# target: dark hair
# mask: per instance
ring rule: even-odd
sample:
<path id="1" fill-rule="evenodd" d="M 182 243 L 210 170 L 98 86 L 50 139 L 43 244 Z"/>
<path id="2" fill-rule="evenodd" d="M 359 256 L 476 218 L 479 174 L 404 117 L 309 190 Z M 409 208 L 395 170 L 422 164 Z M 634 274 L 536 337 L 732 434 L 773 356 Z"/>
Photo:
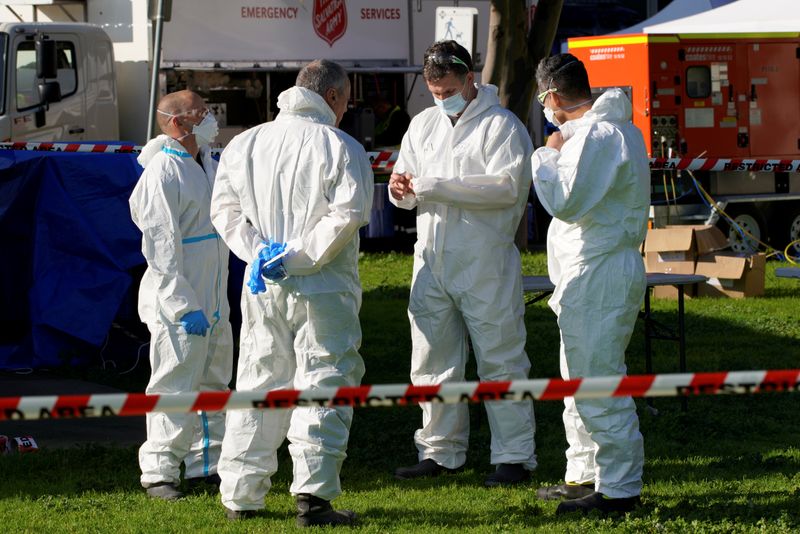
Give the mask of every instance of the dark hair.
<path id="1" fill-rule="evenodd" d="M 456 75 L 459 79 L 464 80 L 467 74 L 472 71 L 473 66 L 469 52 L 462 46 L 455 41 L 451 40 L 437 41 L 425 51 L 423 62 L 423 76 L 426 81 L 437 81 L 452 73 Z"/>
<path id="2" fill-rule="evenodd" d="M 585 100 L 591 98 L 591 89 L 584 64 L 573 55 L 568 53 L 555 55 L 543 59 L 539 62 L 536 72 L 536 79 L 539 91 L 542 92 L 550 88 L 557 88 L 557 95 L 569 101 Z"/>

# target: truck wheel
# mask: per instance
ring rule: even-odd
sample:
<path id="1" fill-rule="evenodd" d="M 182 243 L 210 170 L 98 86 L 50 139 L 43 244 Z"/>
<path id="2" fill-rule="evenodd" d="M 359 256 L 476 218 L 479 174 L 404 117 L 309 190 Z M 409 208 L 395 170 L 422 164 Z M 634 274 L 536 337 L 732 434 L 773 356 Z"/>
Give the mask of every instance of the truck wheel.
<path id="1" fill-rule="evenodd" d="M 797 215 L 792 219 L 789 230 L 789 241 L 787 244 L 794 243 L 789 248 L 788 252 L 791 256 L 796 257 L 800 256 L 800 243 L 795 243 L 794 242 L 800 239 L 800 215 Z"/>
<path id="2" fill-rule="evenodd" d="M 736 224 L 747 233 L 743 236 L 734 225 L 729 225 L 728 236 L 728 240 L 732 250 L 737 253 L 751 254 L 757 251 L 759 246 L 758 241 L 762 241 L 765 234 L 764 224 L 756 214 L 744 212 L 733 217 Z"/>

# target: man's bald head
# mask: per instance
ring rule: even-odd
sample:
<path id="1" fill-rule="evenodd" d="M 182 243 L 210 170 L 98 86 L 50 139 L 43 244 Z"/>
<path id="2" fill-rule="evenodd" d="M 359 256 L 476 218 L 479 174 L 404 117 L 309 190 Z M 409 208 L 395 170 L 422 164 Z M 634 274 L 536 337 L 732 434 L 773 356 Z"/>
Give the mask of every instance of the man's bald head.
<path id="1" fill-rule="evenodd" d="M 193 110 L 202 108 L 204 105 L 202 98 L 195 93 L 189 90 L 182 90 L 165 95 L 159 102 L 157 108 L 161 112 L 157 114 L 157 122 L 162 132 L 168 135 L 172 135 L 176 127 L 173 121 L 173 116 L 187 113 Z"/>

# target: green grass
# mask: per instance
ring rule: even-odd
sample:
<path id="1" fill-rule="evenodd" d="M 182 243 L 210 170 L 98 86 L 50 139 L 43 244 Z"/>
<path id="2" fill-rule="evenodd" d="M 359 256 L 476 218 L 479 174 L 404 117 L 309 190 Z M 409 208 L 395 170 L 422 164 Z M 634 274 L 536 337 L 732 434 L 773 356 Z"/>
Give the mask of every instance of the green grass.
<path id="1" fill-rule="evenodd" d="M 797 532 L 800 528 L 800 430 L 797 394 L 698 397 L 689 399 L 687 413 L 681 412 L 678 398 L 656 399 L 657 416 L 637 400 L 646 450 L 644 507 L 624 518 L 554 517 L 556 504 L 536 501 L 533 490 L 539 485 L 558 482 L 563 475 L 565 443 L 559 402 L 536 402 L 538 468 L 530 485 L 512 489 L 483 489 L 482 480 L 490 470 L 488 424 L 481 406 L 470 406 L 472 429 L 467 467 L 462 474 L 431 480 L 400 482 L 390 476 L 395 467 L 417 461 L 412 435 L 420 420 L 418 407 L 356 410 L 348 454 L 342 473 L 343 494 L 335 505 L 357 511 L 362 519 L 357 532 L 650 532 L 657 533 L 710 532 Z M 0 526 L 6 532 L 294 532 L 293 500 L 288 492 L 292 466 L 284 447 L 264 517 L 235 523 L 225 520 L 217 495 L 198 493 L 176 504 L 148 500 L 139 486 L 136 449 L 90 447 L 66 450 L 42 450 L 39 454 L 0 457 Z M 765 298 L 739 300 L 692 299 L 686 302 L 688 368 L 693 371 L 799 368 L 800 364 L 798 306 L 800 281 L 774 278 L 775 263 L 769 263 Z M 404 383 L 408 381 L 410 344 L 406 307 L 411 271 L 411 257 L 397 254 L 368 254 L 362 259 L 364 355 L 367 371 L 364 383 Z M 558 334 L 555 318 L 544 301 L 527 309 L 528 349 L 533 365 L 532 378 L 558 377 Z M 673 343 L 655 342 L 654 364 L 656 372 L 677 372 L 677 350 Z M 638 325 L 627 354 L 631 374 L 644 373 L 642 324 Z M 675 319 L 675 301 L 654 301 L 655 318 L 670 325 Z M 524 274 L 546 274 L 544 254 L 524 254 Z M 101 373 L 89 371 L 94 380 Z"/>

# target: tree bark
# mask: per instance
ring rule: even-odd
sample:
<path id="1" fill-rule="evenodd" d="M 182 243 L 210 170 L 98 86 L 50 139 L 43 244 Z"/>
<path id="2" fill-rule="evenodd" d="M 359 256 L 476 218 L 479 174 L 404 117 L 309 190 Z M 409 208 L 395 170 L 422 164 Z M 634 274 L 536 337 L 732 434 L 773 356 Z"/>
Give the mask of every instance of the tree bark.
<path id="1" fill-rule="evenodd" d="M 539 0 L 529 29 L 526 1 L 518 0 L 491 0 L 490 17 L 486 57 L 482 74 L 482 82 L 497 85 L 501 104 L 515 114 L 527 128 L 534 93 L 536 89 L 535 70 L 540 60 L 549 55 L 555 36 L 564 0 Z M 527 249 L 527 209 L 516 233 L 515 242 L 521 250 Z"/>

